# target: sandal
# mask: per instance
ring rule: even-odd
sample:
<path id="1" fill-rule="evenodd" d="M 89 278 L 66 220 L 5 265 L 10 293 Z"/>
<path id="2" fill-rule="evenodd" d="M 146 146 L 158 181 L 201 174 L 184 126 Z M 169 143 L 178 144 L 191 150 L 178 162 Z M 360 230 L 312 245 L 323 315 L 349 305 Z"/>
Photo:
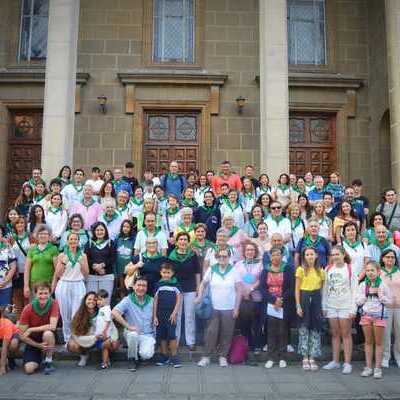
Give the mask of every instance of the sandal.
<path id="1" fill-rule="evenodd" d="M 311 371 L 317 371 L 319 369 L 318 365 L 315 360 L 310 360 L 309 363 L 310 363 L 310 367 Z"/>
<path id="2" fill-rule="evenodd" d="M 303 359 L 302 366 L 303 370 L 305 371 L 309 371 L 310 369 L 310 364 L 308 359 Z"/>

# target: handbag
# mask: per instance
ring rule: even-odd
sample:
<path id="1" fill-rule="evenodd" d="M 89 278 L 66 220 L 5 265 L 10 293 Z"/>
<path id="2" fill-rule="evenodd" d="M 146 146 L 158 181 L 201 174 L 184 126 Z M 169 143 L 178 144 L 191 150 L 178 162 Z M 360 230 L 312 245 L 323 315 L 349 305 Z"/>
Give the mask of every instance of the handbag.
<path id="1" fill-rule="evenodd" d="M 210 283 L 209 283 L 203 295 L 201 302 L 195 305 L 195 311 L 196 315 L 199 319 L 206 320 L 210 319 L 212 315 L 213 311 L 213 307 L 212 303 L 211 292 Z M 211 275 L 210 282 L 212 278 L 212 272 Z"/>

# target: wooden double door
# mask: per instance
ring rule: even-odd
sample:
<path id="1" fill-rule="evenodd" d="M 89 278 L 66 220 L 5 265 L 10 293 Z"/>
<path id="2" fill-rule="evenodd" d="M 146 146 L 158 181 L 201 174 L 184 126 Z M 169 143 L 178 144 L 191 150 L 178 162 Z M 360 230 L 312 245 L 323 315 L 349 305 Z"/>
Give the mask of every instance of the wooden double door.
<path id="1" fill-rule="evenodd" d="M 143 165 L 144 169 L 152 170 L 154 174 L 160 175 L 168 171 L 169 164 L 173 159 L 178 162 L 180 172 L 185 174 L 192 170 L 199 170 L 199 157 L 200 121 L 200 112 L 160 111 L 149 111 L 144 114 L 144 150 Z"/>
<path id="2" fill-rule="evenodd" d="M 303 176 L 310 171 L 314 175 L 320 175 L 324 177 L 329 177 L 330 173 L 337 170 L 336 151 L 336 114 L 291 113 L 289 121 L 290 162 L 290 172 L 299 176 Z"/>
<path id="3" fill-rule="evenodd" d="M 41 163 L 41 143 L 43 119 L 43 114 L 42 110 L 15 110 L 10 112 L 10 125 L 8 143 L 8 158 L 7 162 L 8 168 L 8 192 L 7 194 L 8 204 L 13 204 L 20 191 L 22 184 L 30 178 L 33 168 L 40 167 Z"/>

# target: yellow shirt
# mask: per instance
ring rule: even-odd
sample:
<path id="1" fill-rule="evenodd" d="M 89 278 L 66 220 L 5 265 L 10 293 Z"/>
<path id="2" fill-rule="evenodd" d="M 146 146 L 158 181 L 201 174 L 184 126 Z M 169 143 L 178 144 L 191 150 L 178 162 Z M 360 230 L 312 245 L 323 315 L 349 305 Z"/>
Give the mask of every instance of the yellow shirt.
<path id="1" fill-rule="evenodd" d="M 300 290 L 309 291 L 313 291 L 318 290 L 322 288 L 325 277 L 325 271 L 321 268 L 318 274 L 314 268 L 310 268 L 306 276 L 304 267 L 299 266 L 296 271 L 296 278 L 301 279 Z"/>

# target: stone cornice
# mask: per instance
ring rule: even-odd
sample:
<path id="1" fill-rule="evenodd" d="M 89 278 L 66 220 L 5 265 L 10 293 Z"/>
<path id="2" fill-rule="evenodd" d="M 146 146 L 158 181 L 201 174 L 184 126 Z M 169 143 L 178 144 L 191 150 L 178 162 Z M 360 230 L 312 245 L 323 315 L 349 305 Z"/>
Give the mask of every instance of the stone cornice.
<path id="1" fill-rule="evenodd" d="M 136 70 L 138 71 L 124 72 L 118 73 L 117 76 L 121 83 L 125 85 L 130 84 L 170 84 L 197 85 L 213 85 L 222 86 L 229 77 L 225 74 L 209 73 L 206 71 L 184 71 L 180 70 L 152 71 Z"/>
<path id="2" fill-rule="evenodd" d="M 332 88 L 351 89 L 356 90 L 364 86 L 364 80 L 359 78 L 355 78 L 350 76 L 346 76 L 341 74 L 336 74 L 328 73 L 330 74 L 318 73 L 298 73 L 291 72 L 289 75 L 289 87 L 311 87 Z M 259 83 L 259 75 L 255 76 L 255 80 Z"/>
<path id="3" fill-rule="evenodd" d="M 45 71 L 43 68 L 39 69 L 33 68 L 31 69 L 8 69 L 0 70 L 0 84 L 45 84 Z M 85 85 L 88 81 L 90 77 L 90 73 L 81 72 L 76 73 L 76 83 L 79 85 Z"/>

